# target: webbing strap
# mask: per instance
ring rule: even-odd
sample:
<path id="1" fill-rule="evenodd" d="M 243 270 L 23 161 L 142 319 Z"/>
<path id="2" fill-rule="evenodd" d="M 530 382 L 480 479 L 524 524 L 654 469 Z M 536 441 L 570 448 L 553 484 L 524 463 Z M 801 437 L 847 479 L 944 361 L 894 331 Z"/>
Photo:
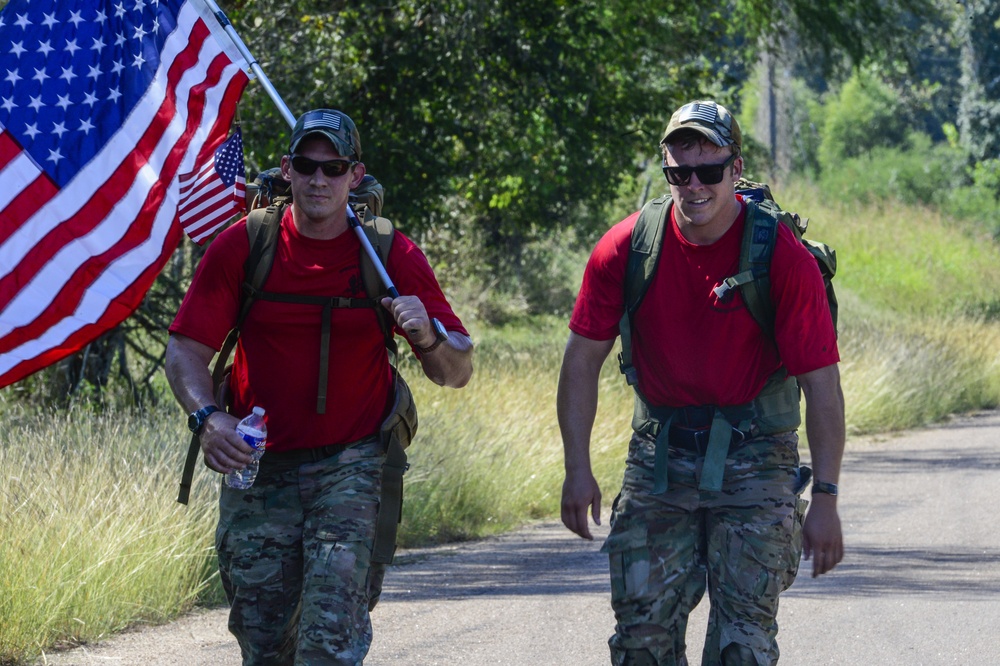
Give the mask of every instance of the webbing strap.
<path id="1" fill-rule="evenodd" d="M 391 437 L 382 473 L 382 484 L 379 509 L 377 517 L 372 556 L 372 563 L 391 564 L 396 547 L 396 533 L 402 518 L 403 486 L 403 476 L 407 468 L 407 457 L 399 441 Z"/>
<path id="2" fill-rule="evenodd" d="M 200 450 L 200 441 L 197 434 L 192 434 L 182 473 L 182 478 L 179 487 L 177 502 L 182 504 L 187 505 L 189 501 L 190 491 L 192 485 L 194 469 L 196 465 L 197 457 Z"/>
<path id="3" fill-rule="evenodd" d="M 677 411 L 672 411 L 669 416 L 663 424 L 659 432 L 656 436 L 654 458 L 654 484 L 652 494 L 663 494 L 667 492 L 668 488 L 669 434 L 671 424 Z"/>
<path id="4" fill-rule="evenodd" d="M 708 446 L 704 458 L 702 473 L 699 489 L 707 491 L 720 491 L 722 487 L 726 460 L 733 435 L 733 426 L 718 409 L 714 414 L 711 426 Z"/>

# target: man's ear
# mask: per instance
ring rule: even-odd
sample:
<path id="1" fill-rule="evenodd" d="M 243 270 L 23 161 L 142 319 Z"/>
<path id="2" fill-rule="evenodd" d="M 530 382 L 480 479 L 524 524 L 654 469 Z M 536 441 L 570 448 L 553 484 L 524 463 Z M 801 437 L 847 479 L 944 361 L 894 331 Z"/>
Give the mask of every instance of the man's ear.
<path id="1" fill-rule="evenodd" d="M 363 162 L 358 162 L 354 167 L 354 168 L 350 185 L 350 189 L 353 190 L 357 188 L 366 174 L 366 168 Z"/>

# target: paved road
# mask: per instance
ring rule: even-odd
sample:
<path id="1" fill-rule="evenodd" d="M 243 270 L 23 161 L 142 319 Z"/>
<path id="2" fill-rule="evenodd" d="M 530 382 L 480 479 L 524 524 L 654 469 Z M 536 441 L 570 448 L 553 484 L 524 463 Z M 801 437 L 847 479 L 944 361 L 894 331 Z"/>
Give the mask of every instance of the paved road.
<path id="1" fill-rule="evenodd" d="M 782 598 L 779 639 L 783 665 L 879 665 L 1000 664 L 1000 541 L 997 500 L 1000 483 L 1000 412 L 991 412 L 905 435 L 850 441 L 842 477 L 841 511 L 848 550 L 845 560 L 833 573 L 815 580 L 803 574 Z M 493 540 L 401 553 L 388 575 L 383 600 L 373 615 L 376 637 L 367 666 L 487 665 L 602 666 L 608 663 L 606 640 L 612 631 L 606 558 L 599 553 L 599 543 L 581 541 L 556 523 L 544 523 Z M 225 630 L 224 610 L 198 613 L 169 626 L 129 634 L 102 644 L 46 658 L 49 665 L 138 664 L 237 666 L 239 652 Z M 700 654 L 707 601 L 694 612 L 689 633 L 689 655 Z"/>

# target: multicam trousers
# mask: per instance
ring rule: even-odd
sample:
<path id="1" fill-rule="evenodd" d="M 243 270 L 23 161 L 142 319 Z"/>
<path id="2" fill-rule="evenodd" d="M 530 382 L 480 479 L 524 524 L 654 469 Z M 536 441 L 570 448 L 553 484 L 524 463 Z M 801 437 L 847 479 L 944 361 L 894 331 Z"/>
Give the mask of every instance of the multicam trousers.
<path id="1" fill-rule="evenodd" d="M 381 445 L 372 438 L 327 458 L 304 464 L 283 465 L 277 456 L 262 458 L 261 469 L 253 487 L 246 491 L 230 489 L 223 484 L 216 541 L 221 579 L 232 608 L 228 627 L 240 643 L 244 666 L 360 665 L 373 639 L 368 607 L 370 564 L 379 499 L 383 455 Z"/>
<path id="2" fill-rule="evenodd" d="M 708 588 L 711 606 L 702 666 L 740 665 L 770 666 L 778 661 L 778 649 L 776 644 L 778 595 L 790 586 L 796 576 L 801 552 L 801 526 L 807 502 L 800 497 L 805 476 L 800 470 L 795 433 L 752 439 L 728 454 L 721 492 L 698 490 L 703 460 L 695 452 L 669 450 L 669 490 L 663 495 L 652 495 L 655 442 L 650 436 L 634 435 L 631 440 L 622 490 L 612 510 L 611 532 L 603 548 L 610 558 L 613 607 L 617 618 L 616 632 L 609 641 L 613 665 L 687 666 L 685 635 L 689 615 Z"/>

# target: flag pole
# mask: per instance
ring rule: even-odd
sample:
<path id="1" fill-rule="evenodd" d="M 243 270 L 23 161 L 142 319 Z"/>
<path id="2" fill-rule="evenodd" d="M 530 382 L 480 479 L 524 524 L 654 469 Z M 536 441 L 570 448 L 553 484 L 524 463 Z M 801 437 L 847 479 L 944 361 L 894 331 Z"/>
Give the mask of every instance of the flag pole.
<path id="1" fill-rule="evenodd" d="M 288 124 L 290 128 L 294 128 L 296 119 L 280 95 L 246 45 L 235 30 L 228 18 L 214 0 L 204 0 L 248 64 L 252 72 L 256 75 L 264 89 Z M 348 204 L 346 211 L 349 225 L 358 237 L 362 247 L 369 256 L 389 294 L 393 299 L 398 298 L 399 294 L 380 259 L 365 233 L 352 207 Z"/>

